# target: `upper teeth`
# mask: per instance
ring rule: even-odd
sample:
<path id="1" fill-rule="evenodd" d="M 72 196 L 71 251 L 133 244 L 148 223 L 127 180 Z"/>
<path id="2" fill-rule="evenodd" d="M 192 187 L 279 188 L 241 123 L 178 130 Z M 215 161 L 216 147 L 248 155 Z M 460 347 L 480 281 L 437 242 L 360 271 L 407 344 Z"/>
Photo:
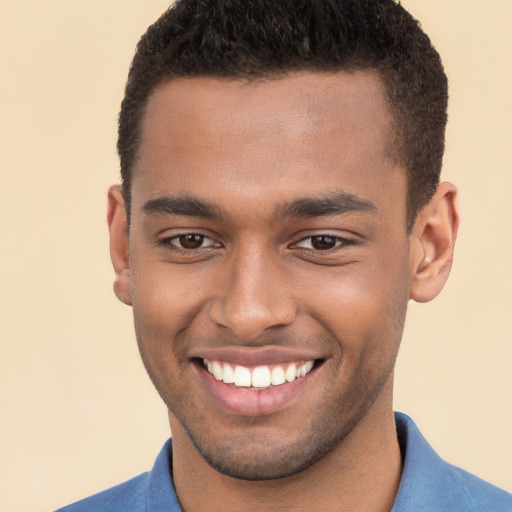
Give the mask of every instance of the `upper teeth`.
<path id="1" fill-rule="evenodd" d="M 263 366 L 258 366 L 253 368 L 249 368 L 239 365 L 232 365 L 229 363 L 213 360 L 204 359 L 203 363 L 208 372 L 213 375 L 216 379 L 222 381 L 227 384 L 233 384 L 239 387 L 267 388 L 271 385 L 277 386 L 289 382 L 293 382 L 296 378 L 304 376 L 313 368 L 314 364 L 313 360 L 302 363 L 289 363 L 281 365 Z"/>

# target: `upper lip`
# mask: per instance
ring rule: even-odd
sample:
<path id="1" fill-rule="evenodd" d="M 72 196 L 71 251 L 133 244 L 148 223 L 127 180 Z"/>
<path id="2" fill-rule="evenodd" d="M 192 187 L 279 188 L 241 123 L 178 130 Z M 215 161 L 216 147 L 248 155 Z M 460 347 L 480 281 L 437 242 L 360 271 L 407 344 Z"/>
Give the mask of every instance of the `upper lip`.
<path id="1" fill-rule="evenodd" d="M 192 354 L 192 358 L 196 358 L 221 361 L 243 366 L 253 366 L 307 361 L 321 359 L 318 354 L 313 354 L 311 351 L 271 346 L 265 347 L 222 347 L 198 349 Z"/>

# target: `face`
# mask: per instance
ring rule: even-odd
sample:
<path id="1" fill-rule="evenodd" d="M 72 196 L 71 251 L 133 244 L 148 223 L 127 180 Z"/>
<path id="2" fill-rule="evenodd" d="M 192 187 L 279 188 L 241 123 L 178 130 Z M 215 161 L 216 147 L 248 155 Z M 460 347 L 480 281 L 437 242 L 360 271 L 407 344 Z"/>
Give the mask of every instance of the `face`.
<path id="1" fill-rule="evenodd" d="M 158 88 L 150 97 L 143 125 L 143 136 L 133 181 L 129 250 L 130 294 L 139 346 L 147 371 L 169 409 L 173 430 L 186 432 L 203 459 L 220 472 L 237 478 L 262 479 L 282 477 L 304 470 L 342 443 L 351 431 L 376 411 L 391 410 L 390 392 L 392 370 L 401 336 L 409 292 L 409 242 L 406 231 L 406 174 L 390 156 L 390 120 L 383 87 L 377 75 L 367 72 L 329 74 L 303 73 L 272 80 L 251 81 L 208 78 L 177 79 Z"/>

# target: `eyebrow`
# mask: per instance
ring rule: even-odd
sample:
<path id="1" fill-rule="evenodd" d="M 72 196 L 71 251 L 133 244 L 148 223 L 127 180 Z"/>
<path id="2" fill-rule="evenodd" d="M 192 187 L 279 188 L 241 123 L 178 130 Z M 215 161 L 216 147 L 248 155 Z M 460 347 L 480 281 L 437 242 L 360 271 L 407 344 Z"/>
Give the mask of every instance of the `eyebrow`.
<path id="1" fill-rule="evenodd" d="M 337 215 L 355 212 L 368 212 L 373 213 L 377 211 L 376 206 L 370 201 L 360 198 L 356 195 L 340 191 L 334 191 L 318 197 L 303 197 L 280 205 L 275 209 L 274 217 L 279 218 L 289 217 L 306 218 L 312 218 Z M 142 208 L 144 212 L 156 215 L 160 214 L 182 216 L 216 220 L 224 220 L 229 217 L 226 211 L 220 206 L 192 196 L 182 195 L 178 196 L 163 196 L 148 200 Z"/>
<path id="2" fill-rule="evenodd" d="M 183 216 L 220 220 L 226 218 L 227 216 L 223 209 L 218 206 L 203 200 L 193 197 L 184 195 L 182 196 L 164 196 L 152 199 L 147 201 L 142 208 L 144 212 L 151 214 L 161 214 Z"/>
<path id="3" fill-rule="evenodd" d="M 377 210 L 376 206 L 370 201 L 360 198 L 356 195 L 347 193 L 342 191 L 335 191 L 323 196 L 315 197 L 307 197 L 299 198 L 289 203 L 286 203 L 277 208 L 277 216 L 288 217 L 314 218 L 318 217 L 337 215 L 355 212 L 364 212 L 375 213 Z"/>

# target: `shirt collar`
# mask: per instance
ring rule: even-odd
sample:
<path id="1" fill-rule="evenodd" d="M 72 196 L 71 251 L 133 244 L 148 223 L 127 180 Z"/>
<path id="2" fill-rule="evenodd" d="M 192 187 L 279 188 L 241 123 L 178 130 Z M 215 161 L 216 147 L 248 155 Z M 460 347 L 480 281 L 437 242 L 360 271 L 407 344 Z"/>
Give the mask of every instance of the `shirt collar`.
<path id="1" fill-rule="evenodd" d="M 424 438 L 411 418 L 401 413 L 395 413 L 396 426 L 403 457 L 403 470 L 398 493 L 391 512 L 428 512 L 451 511 L 477 512 L 482 510 L 481 506 L 476 503 L 475 496 L 489 496 L 493 500 L 494 492 L 489 490 L 493 487 L 470 474 L 443 461 L 436 453 Z"/>
<path id="2" fill-rule="evenodd" d="M 181 512 L 181 510 L 176 494 L 172 480 L 172 441 L 170 438 L 165 444 L 157 457 L 149 476 L 147 492 L 147 503 L 146 508 L 147 512 Z"/>
<path id="3" fill-rule="evenodd" d="M 411 418 L 401 413 L 395 413 L 396 426 L 403 457 L 403 471 L 398 493 L 391 512 L 425 512 L 454 511 L 476 512 L 478 508 L 473 497 L 465 472 L 444 462 L 429 445 Z M 170 438 L 161 450 L 149 475 L 147 493 L 147 512 L 181 512 L 172 481 L 172 446 Z M 485 485 L 482 481 L 470 476 L 472 485 L 480 482 Z"/>

